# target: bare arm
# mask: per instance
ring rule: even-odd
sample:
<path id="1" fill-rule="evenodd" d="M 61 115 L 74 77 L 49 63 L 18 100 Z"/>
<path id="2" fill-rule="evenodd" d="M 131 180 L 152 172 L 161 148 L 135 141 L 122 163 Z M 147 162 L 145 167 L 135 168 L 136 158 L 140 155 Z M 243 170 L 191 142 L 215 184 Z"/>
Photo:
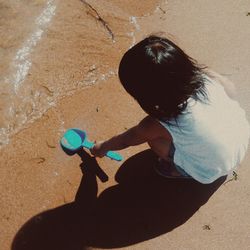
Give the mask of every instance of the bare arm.
<path id="1" fill-rule="evenodd" d="M 148 116 L 142 120 L 139 124 L 131 128 L 127 131 L 123 133 L 113 137 L 110 139 L 101 143 L 97 143 L 91 150 L 92 154 L 99 157 L 103 157 L 106 153 L 107 151 L 112 150 L 119 150 L 124 149 L 128 147 L 138 145 L 155 139 L 159 137 L 164 137 L 167 139 L 171 138 L 171 136 L 163 127 L 158 121 Z"/>

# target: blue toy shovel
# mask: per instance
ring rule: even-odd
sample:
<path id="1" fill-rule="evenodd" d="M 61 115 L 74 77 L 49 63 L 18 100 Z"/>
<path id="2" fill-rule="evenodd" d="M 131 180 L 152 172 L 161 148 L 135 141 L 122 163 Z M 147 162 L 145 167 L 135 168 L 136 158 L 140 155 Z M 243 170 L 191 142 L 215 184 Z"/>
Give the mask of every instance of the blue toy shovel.
<path id="1" fill-rule="evenodd" d="M 76 128 L 71 129 L 67 130 L 61 139 L 60 143 L 61 143 L 62 148 L 72 153 L 74 153 L 78 151 L 83 147 L 89 149 L 91 149 L 94 145 L 94 143 L 89 141 L 88 141 L 86 132 Z M 106 156 L 113 160 L 120 161 L 122 160 L 122 156 L 121 155 L 117 153 L 112 151 L 108 151 L 106 154 Z"/>

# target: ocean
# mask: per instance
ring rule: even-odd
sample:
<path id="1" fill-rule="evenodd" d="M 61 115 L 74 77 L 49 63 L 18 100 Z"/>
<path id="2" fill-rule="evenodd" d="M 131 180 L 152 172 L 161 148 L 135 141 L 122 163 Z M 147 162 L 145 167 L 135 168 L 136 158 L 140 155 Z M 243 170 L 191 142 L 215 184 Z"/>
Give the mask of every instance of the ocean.
<path id="1" fill-rule="evenodd" d="M 164 5 L 167 1 L 148 1 L 143 5 L 134 1 L 111 0 L 95 1 L 90 1 L 77 0 L 73 1 L 59 0 L 8 0 L 10 1 L 0 0 L 0 56 L 1 60 L 0 73 L 0 147 L 8 144 L 12 135 L 27 127 L 33 122 L 43 116 L 50 107 L 55 106 L 60 99 L 68 95 L 72 95 L 78 91 L 107 80 L 117 74 L 117 68 L 123 53 L 137 41 L 139 36 L 148 31 L 142 32 L 140 22 L 154 14 L 164 16 Z"/>

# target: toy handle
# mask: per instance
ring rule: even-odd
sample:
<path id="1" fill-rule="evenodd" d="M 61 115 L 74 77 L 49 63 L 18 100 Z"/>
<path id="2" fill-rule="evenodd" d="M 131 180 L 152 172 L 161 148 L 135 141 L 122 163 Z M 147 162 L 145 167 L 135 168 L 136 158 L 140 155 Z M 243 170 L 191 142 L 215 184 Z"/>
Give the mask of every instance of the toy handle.
<path id="1" fill-rule="evenodd" d="M 89 141 L 86 139 L 85 139 L 82 145 L 84 147 L 88 149 L 91 149 L 95 144 L 94 143 Z"/>
<path id="2" fill-rule="evenodd" d="M 106 156 L 110 158 L 111 159 L 118 161 L 121 161 L 123 159 L 121 155 L 120 154 L 113 151 L 108 151 L 106 154 Z M 90 149 L 95 145 L 94 143 L 89 141 L 86 139 L 85 139 L 82 145 L 84 147 L 88 149 Z"/>
<path id="3" fill-rule="evenodd" d="M 110 158 L 111 159 L 118 161 L 122 161 L 122 156 L 120 154 L 113 151 L 108 151 L 106 154 L 106 156 Z"/>

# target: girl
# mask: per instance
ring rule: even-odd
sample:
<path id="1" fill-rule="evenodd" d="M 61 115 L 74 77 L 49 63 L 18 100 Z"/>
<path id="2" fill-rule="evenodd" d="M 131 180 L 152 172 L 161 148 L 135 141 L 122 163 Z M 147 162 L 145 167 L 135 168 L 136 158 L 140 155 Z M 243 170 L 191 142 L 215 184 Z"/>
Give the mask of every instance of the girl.
<path id="1" fill-rule="evenodd" d="M 201 67 L 181 49 L 167 38 L 156 36 L 149 36 L 137 44 L 126 52 L 119 65 L 119 78 L 126 91 L 134 98 L 148 115 L 141 122 L 124 133 L 117 135 L 106 141 L 95 144 L 91 151 L 94 156 L 103 157 L 108 150 L 120 150 L 132 146 L 147 142 L 151 148 L 159 157 L 159 163 L 156 168 L 157 172 L 166 177 L 177 178 L 192 178 L 204 184 L 211 183 L 220 177 L 227 175 L 242 161 L 247 149 L 249 137 L 249 125 L 246 119 L 244 111 L 234 99 L 235 93 L 233 83 L 216 73 Z"/>

